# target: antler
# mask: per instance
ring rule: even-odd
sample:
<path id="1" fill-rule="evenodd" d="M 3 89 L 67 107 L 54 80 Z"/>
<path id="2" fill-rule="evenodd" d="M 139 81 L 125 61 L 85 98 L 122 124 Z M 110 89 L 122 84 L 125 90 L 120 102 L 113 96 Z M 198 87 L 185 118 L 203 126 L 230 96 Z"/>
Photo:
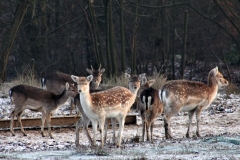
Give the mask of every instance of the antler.
<path id="1" fill-rule="evenodd" d="M 101 63 L 100 65 L 98 70 L 100 70 L 101 67 Z"/>

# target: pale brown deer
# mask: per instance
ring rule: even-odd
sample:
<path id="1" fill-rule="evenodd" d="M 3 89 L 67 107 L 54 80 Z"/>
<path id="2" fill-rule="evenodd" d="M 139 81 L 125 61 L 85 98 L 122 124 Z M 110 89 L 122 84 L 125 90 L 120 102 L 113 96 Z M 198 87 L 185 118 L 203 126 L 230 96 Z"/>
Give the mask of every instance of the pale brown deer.
<path id="1" fill-rule="evenodd" d="M 11 99 L 12 104 L 16 105 L 13 111 L 12 110 L 11 117 L 10 130 L 13 136 L 15 135 L 13 128 L 13 124 L 15 116 L 17 116 L 18 121 L 20 124 L 20 128 L 25 137 L 27 135 L 23 128 L 21 120 L 21 116 L 23 112 L 25 109 L 29 109 L 32 111 L 41 112 L 42 114 L 42 120 L 41 133 L 43 137 L 45 136 L 44 131 L 44 126 L 45 120 L 46 118 L 48 129 L 48 133 L 51 139 L 53 136 L 51 132 L 51 113 L 56 110 L 59 106 L 63 105 L 70 97 L 75 97 L 78 93 L 76 87 L 72 84 L 65 83 L 65 89 L 59 94 L 58 95 L 52 92 L 38 88 L 26 85 L 18 85 L 14 87 L 9 90 L 9 95 Z"/>
<path id="2" fill-rule="evenodd" d="M 207 109 L 216 97 L 219 87 L 227 86 L 228 82 L 218 70 L 218 66 L 209 72 L 208 77 L 208 83 L 207 85 L 203 83 L 193 81 L 181 80 L 175 80 L 167 82 L 162 88 L 159 92 L 159 97 L 163 104 L 164 108 L 164 119 L 165 135 L 166 139 L 172 138 L 172 134 L 170 126 L 170 119 L 175 115 L 181 111 L 188 112 L 189 117 L 188 128 L 186 135 L 187 139 L 189 136 L 190 128 L 192 121 L 193 114 L 196 113 L 196 124 L 197 126 L 196 131 L 196 135 L 200 138 L 199 127 L 200 115 L 203 110 Z"/>
<path id="3" fill-rule="evenodd" d="M 88 126 L 90 122 L 90 120 L 84 112 L 82 107 L 80 103 L 80 98 L 76 99 L 76 104 L 79 110 L 82 114 L 82 115 L 79 120 L 76 124 L 76 134 L 75 145 L 78 146 L 79 146 L 79 132 L 82 127 L 83 127 L 84 131 L 85 132 L 90 143 L 93 144 L 92 138 L 91 137 L 88 131 Z M 135 93 L 135 91 L 140 85 L 140 79 L 146 78 L 145 77 L 145 73 L 139 75 L 139 77 L 135 75 L 134 76 L 128 75 L 130 74 L 125 73 L 125 77 L 128 81 L 128 86 L 133 93 Z M 115 134 L 116 126 L 116 122 L 114 118 L 111 118 L 111 121 L 113 130 L 113 136 L 112 140 L 115 145 L 115 141 L 116 137 Z M 108 126 L 110 121 L 109 121 L 110 119 L 106 119 L 105 124 L 105 130 L 104 143 L 106 143 L 107 134 Z M 101 90 L 90 90 L 90 93 L 94 92 L 98 92 Z"/>
<path id="4" fill-rule="evenodd" d="M 138 88 L 136 88 L 136 90 L 134 94 L 129 90 L 123 87 L 118 86 L 110 89 L 99 92 L 93 93 L 90 94 L 89 90 L 89 84 L 92 80 L 94 76 L 91 75 L 87 77 L 79 77 L 72 75 L 72 79 L 78 84 L 78 90 L 80 94 L 80 102 L 83 108 L 84 112 L 91 121 L 92 122 L 93 130 L 93 145 L 96 145 L 96 137 L 97 125 L 99 121 L 99 125 L 101 136 L 101 147 L 105 146 L 104 145 L 103 131 L 106 117 L 107 118 L 114 118 L 118 121 L 119 125 L 119 128 L 117 146 L 119 147 L 121 146 L 122 134 L 124 128 L 125 120 L 127 114 L 135 100 Z"/>
<path id="5" fill-rule="evenodd" d="M 134 94 L 139 93 L 135 91 L 137 90 L 135 89 L 139 89 L 141 85 L 146 79 L 146 74 L 144 73 L 137 75 L 131 75 L 127 73 L 125 73 L 125 77 L 128 82 L 128 89 Z M 111 118 L 111 120 L 113 131 L 113 138 L 112 138 L 114 145 L 115 143 L 115 138 L 116 122 L 115 118 Z M 105 131 L 104 142 L 106 143 L 107 134 L 109 119 L 107 119 L 106 122 L 105 127 Z M 135 100 L 136 102 L 136 99 Z"/>
<path id="6" fill-rule="evenodd" d="M 45 77 L 41 78 L 41 82 L 42 88 L 46 88 L 46 89 L 55 93 L 55 94 L 59 94 L 64 90 L 66 81 L 67 82 L 71 84 L 74 83 L 75 83 L 72 79 L 70 74 L 63 73 L 58 71 L 53 71 L 55 72 L 48 73 Z M 101 63 L 99 67 L 96 71 L 91 65 L 91 69 L 88 69 L 87 67 L 86 71 L 90 74 L 93 75 L 93 79 L 91 83 L 90 84 L 90 88 L 93 89 L 98 89 L 99 86 L 101 81 L 102 81 L 102 75 L 105 71 L 105 69 L 103 67 L 101 70 Z M 73 108 L 74 110 L 75 103 L 72 98 L 70 108 L 70 116 L 72 113 Z M 79 98 L 79 96 L 76 96 L 76 98 Z"/>
<path id="7" fill-rule="evenodd" d="M 155 81 L 155 79 L 151 80 L 150 80 L 144 83 L 143 84 L 140 89 L 140 99 L 138 103 L 137 108 L 140 113 L 142 120 L 142 141 L 144 142 L 145 135 L 145 131 L 147 134 L 147 141 L 153 140 L 153 131 L 154 123 L 157 117 L 161 115 L 163 111 L 163 106 L 159 99 L 158 92 L 157 90 L 151 87 Z M 150 138 L 150 134 L 151 132 L 151 136 Z"/>

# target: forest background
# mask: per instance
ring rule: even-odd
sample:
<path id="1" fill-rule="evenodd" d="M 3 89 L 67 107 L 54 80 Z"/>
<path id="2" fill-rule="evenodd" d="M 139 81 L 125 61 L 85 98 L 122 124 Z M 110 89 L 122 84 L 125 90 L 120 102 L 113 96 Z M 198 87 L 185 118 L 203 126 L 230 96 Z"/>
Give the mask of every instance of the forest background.
<path id="1" fill-rule="evenodd" d="M 133 74 L 137 74 L 145 72 L 149 75 L 163 74 L 169 79 L 178 79 L 183 78 L 193 80 L 206 81 L 207 73 L 214 67 L 218 65 L 219 69 L 230 82 L 240 83 L 240 74 L 236 69 L 240 64 L 240 0 L 101 0 L 1 0 L 0 7 L 0 82 L 9 81 L 13 79 L 19 74 L 23 73 L 30 70 L 33 75 L 38 78 L 49 72 L 56 70 L 71 74 L 80 75 L 87 75 L 86 68 L 93 66 L 96 70 L 100 65 L 107 70 L 103 75 L 109 78 L 118 76 L 127 71 Z"/>

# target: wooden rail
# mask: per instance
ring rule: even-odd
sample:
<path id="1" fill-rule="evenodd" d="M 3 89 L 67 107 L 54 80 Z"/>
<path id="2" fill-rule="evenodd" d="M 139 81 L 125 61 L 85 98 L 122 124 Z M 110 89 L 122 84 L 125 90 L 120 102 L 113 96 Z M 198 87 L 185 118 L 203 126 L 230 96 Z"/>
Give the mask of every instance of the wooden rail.
<path id="1" fill-rule="evenodd" d="M 75 126 L 75 124 L 79 119 L 81 117 L 77 116 L 60 116 L 58 117 L 52 117 L 51 120 L 51 126 L 54 127 L 71 127 Z M 41 125 L 41 118 L 22 118 L 22 123 L 24 127 L 25 128 L 29 128 L 40 127 Z M 9 130 L 11 120 L 9 119 L 7 120 L 0 120 L 0 130 Z M 131 115 L 127 115 L 125 122 L 125 124 L 136 124 L 137 120 L 136 115 L 132 114 Z M 16 118 L 14 121 L 14 129 L 18 129 L 20 126 Z M 45 121 L 45 125 L 46 127 L 46 123 Z"/>

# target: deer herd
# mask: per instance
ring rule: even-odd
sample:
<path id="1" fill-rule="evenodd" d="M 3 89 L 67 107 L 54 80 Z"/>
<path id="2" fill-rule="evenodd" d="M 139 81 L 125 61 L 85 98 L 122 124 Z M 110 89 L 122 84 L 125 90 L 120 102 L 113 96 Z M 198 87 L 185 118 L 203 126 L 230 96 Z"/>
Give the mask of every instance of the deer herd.
<path id="1" fill-rule="evenodd" d="M 102 79 L 102 75 L 105 71 L 100 65 L 99 69 L 86 69 L 90 75 L 86 77 L 71 75 L 59 72 L 52 72 L 41 79 L 42 89 L 26 85 L 19 85 L 14 87 L 9 90 L 9 94 L 12 103 L 15 107 L 11 114 L 11 119 L 10 130 L 13 136 L 15 135 L 13 128 L 13 123 L 16 116 L 23 134 L 27 135 L 23 128 L 21 121 L 21 116 L 25 109 L 42 113 L 42 120 L 41 133 L 44 137 L 44 124 L 46 119 L 48 130 L 48 134 L 50 138 L 54 138 L 51 132 L 51 113 L 66 102 L 70 97 L 72 106 L 76 105 L 81 115 L 76 124 L 76 135 L 75 144 L 79 147 L 79 132 L 82 127 L 90 143 L 94 146 L 96 145 L 97 131 L 99 126 L 101 145 L 102 148 L 106 142 L 107 133 L 109 122 L 111 121 L 113 132 L 113 142 L 117 147 L 121 146 L 123 130 L 124 130 L 125 119 L 135 101 L 142 120 L 142 141 L 144 141 L 146 131 L 147 141 L 153 141 L 153 134 L 154 122 L 158 116 L 162 116 L 164 121 L 165 139 L 173 138 L 170 122 L 171 118 L 180 112 L 188 112 L 189 117 L 188 128 L 185 136 L 188 138 L 193 115 L 196 113 L 196 135 L 200 138 L 199 124 L 201 112 L 209 107 L 212 102 L 216 98 L 219 87 L 227 86 L 228 82 L 218 70 L 218 67 L 213 68 L 208 75 L 208 83 L 206 84 L 194 81 L 182 80 L 172 80 L 168 81 L 158 90 L 151 87 L 154 83 L 156 79 L 148 80 L 145 73 L 138 75 L 131 75 L 125 72 L 125 77 L 128 82 L 128 88 L 118 86 L 108 89 L 103 90 L 98 88 Z M 91 121 L 93 132 L 93 137 L 92 139 L 87 129 Z M 116 122 L 118 122 L 118 132 L 117 139 L 115 139 Z"/>

